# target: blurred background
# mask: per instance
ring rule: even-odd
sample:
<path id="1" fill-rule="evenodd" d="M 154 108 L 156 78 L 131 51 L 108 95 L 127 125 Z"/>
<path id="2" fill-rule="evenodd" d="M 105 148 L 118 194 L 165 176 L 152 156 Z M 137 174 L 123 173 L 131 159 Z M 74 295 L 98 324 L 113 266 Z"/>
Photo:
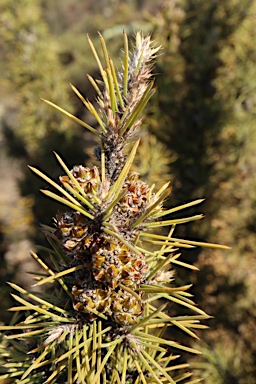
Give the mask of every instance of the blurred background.
<path id="1" fill-rule="evenodd" d="M 255 255 L 256 243 L 256 41 L 256 0 L 126 0 L 1 0 L 0 7 L 0 181 L 0 321 L 8 323 L 12 314 L 5 310 L 13 304 L 6 281 L 14 281 L 29 289 L 33 282 L 31 273 L 38 268 L 29 256 L 29 249 L 36 250 L 36 244 L 44 245 L 44 237 L 40 230 L 40 223 L 52 225 L 52 218 L 60 207 L 40 194 L 39 189 L 46 185 L 28 170 L 27 164 L 39 167 L 56 180 L 63 173 L 55 161 L 53 150 L 60 154 L 71 167 L 75 164 L 95 165 L 93 154 L 94 138 L 82 128 L 44 104 L 39 97 L 50 100 L 89 123 L 96 125 L 77 97 L 71 91 L 69 83 L 74 84 L 84 96 L 94 102 L 95 94 L 87 78 L 87 73 L 99 79 L 97 67 L 87 41 L 87 33 L 99 48 L 98 30 L 103 34 L 114 62 L 121 67 L 122 30 L 125 30 L 131 39 L 139 29 L 152 35 L 157 45 L 162 45 L 155 67 L 157 92 L 149 104 L 142 128 L 142 141 L 136 161 L 136 169 L 149 184 L 156 183 L 158 187 L 171 179 L 172 193 L 166 205 L 173 206 L 202 197 L 206 198 L 203 205 L 186 213 L 203 212 L 206 216 L 205 220 L 178 228 L 177 236 L 229 245 L 232 249 L 228 251 L 201 249 L 183 252 L 183 258 L 200 268 L 199 272 L 176 269 L 177 282 L 193 283 L 192 291 L 199 306 L 214 317 L 207 322 L 211 329 L 198 334 L 201 340 L 196 345 L 203 353 L 202 357 L 191 358 L 191 366 L 204 377 L 206 384 L 256 384 L 256 259 Z M 183 342 L 195 346 L 188 336 Z"/>

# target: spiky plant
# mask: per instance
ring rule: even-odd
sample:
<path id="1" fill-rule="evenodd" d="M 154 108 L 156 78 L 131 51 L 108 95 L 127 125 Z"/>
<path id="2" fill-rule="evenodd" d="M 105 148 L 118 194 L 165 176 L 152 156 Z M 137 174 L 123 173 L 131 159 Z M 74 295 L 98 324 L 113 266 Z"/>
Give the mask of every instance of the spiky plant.
<path id="1" fill-rule="evenodd" d="M 44 294 L 25 290 L 14 284 L 10 285 L 21 295 L 12 295 L 21 305 L 10 309 L 24 315 L 16 318 L 11 326 L 2 326 L 1 330 L 9 331 L 1 343 L 2 379 L 10 379 L 12 383 L 68 383 L 101 384 L 178 383 L 190 377 L 191 373 L 186 371 L 187 364 L 176 364 L 175 349 L 196 353 L 200 352 L 168 338 L 165 334 L 169 327 L 176 327 L 197 339 L 194 328 L 206 328 L 199 322 L 210 317 L 195 305 L 188 290 L 191 285 L 177 286 L 174 279 L 173 265 L 183 266 L 195 270 L 196 268 L 179 260 L 178 248 L 190 248 L 195 246 L 226 247 L 180 239 L 173 236 L 176 225 L 203 218 L 201 214 L 180 219 L 173 218 L 173 213 L 200 203 L 201 199 L 166 210 L 162 206 L 170 191 L 167 183 L 157 191 L 140 179 L 139 174 L 130 171 L 139 141 L 132 142 L 134 133 L 141 123 L 141 115 L 148 101 L 155 91 L 152 79 L 152 62 L 159 48 L 154 47 L 149 36 L 144 37 L 138 32 L 133 50 L 129 53 L 127 36 L 124 32 L 124 55 L 122 71 L 118 74 L 109 56 L 103 37 L 100 38 L 105 64 L 102 63 L 90 39 L 89 43 L 99 67 L 102 81 L 88 77 L 97 93 L 98 110 L 72 86 L 73 90 L 96 119 L 99 126 L 97 130 L 49 101 L 47 103 L 98 136 L 101 145 L 94 151 L 101 166 L 90 168 L 78 164 L 70 170 L 59 155 L 55 156 L 65 172 L 58 184 L 39 170 L 31 167 L 33 171 L 58 192 L 43 190 L 44 194 L 63 204 L 66 210 L 56 215 L 53 228 L 42 226 L 51 247 L 43 250 L 51 256 L 52 266 L 48 266 L 39 256 L 32 252 L 32 257 L 42 266 L 44 273 L 36 277 L 36 285 L 51 284 L 51 290 Z M 183 306 L 188 313 L 181 316 L 168 312 L 165 305 L 169 302 Z M 168 235 L 160 234 L 159 229 L 170 226 Z M 196 383 L 199 379 L 189 380 L 188 384 Z M 166 301 L 160 306 L 159 299 Z M 130 151 L 124 148 L 131 144 Z"/>

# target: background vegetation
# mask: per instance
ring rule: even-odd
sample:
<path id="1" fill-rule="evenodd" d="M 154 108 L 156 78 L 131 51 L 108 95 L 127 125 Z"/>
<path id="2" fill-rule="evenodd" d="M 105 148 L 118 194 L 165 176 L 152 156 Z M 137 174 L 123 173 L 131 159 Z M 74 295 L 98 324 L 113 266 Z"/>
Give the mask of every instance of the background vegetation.
<path id="1" fill-rule="evenodd" d="M 205 1 L 201 0 L 131 1 L 112 0 L 104 1 L 62 0 L 2 0 L 0 6 L 0 80 L 3 90 L 0 96 L 1 129 L 0 136 L 1 175 L 0 208 L 1 244 L 0 250 L 1 320 L 8 322 L 11 316 L 2 310 L 11 304 L 5 281 L 14 280 L 27 288 L 31 283 L 30 275 L 23 273 L 35 268 L 29 257 L 29 249 L 42 240 L 38 226 L 39 221 L 49 225 L 57 206 L 39 195 L 38 190 L 43 184 L 28 172 L 26 164 L 40 166 L 50 174 L 57 177 L 60 172 L 52 154 L 53 149 L 62 154 L 68 164 L 83 163 L 90 165 L 92 137 L 42 103 L 40 97 L 47 98 L 90 123 L 85 110 L 71 93 L 68 84 L 72 83 L 87 97 L 93 101 L 94 93 L 87 79 L 87 73 L 94 74 L 97 70 L 87 43 L 87 32 L 97 43 L 97 30 L 104 34 L 113 57 L 118 57 L 122 40 L 120 36 L 123 28 L 131 35 L 137 30 L 151 31 L 158 44 L 162 44 L 162 51 L 158 58 L 155 72 L 160 74 L 157 79 L 158 92 L 153 98 L 144 123 L 145 135 L 136 165 L 143 176 L 151 180 L 157 177 L 160 184 L 170 178 L 173 189 L 172 199 L 166 203 L 173 206 L 180 202 L 205 197 L 207 202 L 201 207 L 207 218 L 201 223 L 182 227 L 182 236 L 222 243 L 233 247 L 230 252 L 199 250 L 182 254 L 184 259 L 192 259 L 201 270 L 196 274 L 188 272 L 200 307 L 215 317 L 207 323 L 212 329 L 203 333 L 199 346 L 204 352 L 201 361 L 197 358 L 190 363 L 203 374 L 207 384 L 254 384 L 256 375 L 255 304 L 256 263 L 255 257 L 256 199 L 255 195 L 256 181 L 256 32 L 255 28 L 256 0 Z M 182 271 L 177 270 L 178 279 L 183 280 Z"/>

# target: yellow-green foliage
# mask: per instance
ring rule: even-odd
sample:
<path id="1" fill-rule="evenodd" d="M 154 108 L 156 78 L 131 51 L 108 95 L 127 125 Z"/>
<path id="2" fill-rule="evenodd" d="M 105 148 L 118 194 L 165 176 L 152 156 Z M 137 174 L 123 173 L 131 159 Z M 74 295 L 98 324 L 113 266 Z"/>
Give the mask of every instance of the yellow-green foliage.
<path id="1" fill-rule="evenodd" d="M 1 81 L 6 99 L 2 101 L 6 107 L 5 116 L 8 125 L 14 129 L 14 134 L 23 144 L 30 155 L 40 150 L 40 142 L 52 132 L 64 132 L 68 135 L 72 135 L 71 130 L 67 131 L 70 126 L 69 122 L 61 118 L 53 111 L 49 111 L 40 100 L 41 96 L 51 93 L 54 100 L 61 100 L 62 104 L 72 112 L 72 107 L 68 97 L 68 84 L 65 80 L 65 74 L 59 62 L 58 56 L 59 52 L 58 46 L 50 33 L 47 25 L 43 19 L 43 14 L 40 7 L 41 2 L 37 0 L 2 0 L 0 6 L 0 16 L 1 72 Z"/>
<path id="2" fill-rule="evenodd" d="M 184 0 L 168 4 L 151 20 L 155 25 L 155 35 L 159 38 L 164 50 L 163 55 L 158 58 L 158 71 L 165 75 L 159 78 L 158 104 L 151 107 L 155 114 L 155 126 L 154 133 L 170 146 L 177 160 L 171 164 L 174 195 L 182 199 L 199 195 L 211 198 L 206 201 L 206 213 L 208 218 L 212 218 L 201 230 L 201 236 L 205 236 L 209 239 L 218 239 L 232 246 L 233 250 L 224 258 L 218 251 L 211 253 L 203 250 L 198 262 L 204 272 L 199 272 L 195 290 L 201 297 L 201 302 L 214 312 L 215 319 L 211 324 L 219 329 L 206 334 L 211 349 L 215 349 L 222 352 L 210 352 L 206 355 L 207 365 L 202 364 L 202 369 L 208 367 L 210 373 L 214 368 L 209 366 L 220 359 L 218 382 L 216 376 L 208 375 L 207 383 L 255 383 L 255 357 L 256 345 L 252 335 L 255 316 L 254 293 L 256 270 L 254 251 L 256 245 L 255 236 L 255 210 L 256 164 L 255 151 L 256 141 L 255 128 L 256 106 L 256 46 L 255 20 L 256 1 L 209 2 L 198 0 L 193 2 Z M 195 236 L 187 227 L 183 231 L 189 236 Z M 226 360 L 221 361 L 221 353 L 226 354 Z M 234 365 L 228 364 L 232 359 L 232 352 Z"/>

